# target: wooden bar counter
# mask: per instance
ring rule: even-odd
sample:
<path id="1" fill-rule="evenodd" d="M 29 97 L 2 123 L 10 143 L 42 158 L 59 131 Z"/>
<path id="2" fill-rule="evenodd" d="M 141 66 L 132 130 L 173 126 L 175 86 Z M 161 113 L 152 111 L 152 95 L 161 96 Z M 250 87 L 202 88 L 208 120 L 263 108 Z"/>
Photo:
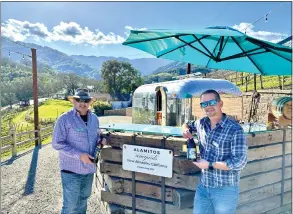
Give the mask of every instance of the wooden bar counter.
<path id="1" fill-rule="evenodd" d="M 291 199 L 292 183 L 291 147 L 292 143 L 291 136 L 291 129 L 285 129 L 251 133 L 246 134 L 249 148 L 248 157 L 248 163 L 241 173 L 240 188 L 240 196 L 236 214 L 275 214 L 285 212 L 291 210 L 292 197 Z M 162 177 L 139 172 L 135 172 L 135 183 L 133 183 L 132 172 L 127 170 L 123 170 L 122 166 L 123 154 L 122 149 L 124 144 L 142 146 L 154 148 L 161 148 L 163 136 L 144 134 L 137 135 L 127 132 L 114 132 L 109 135 L 108 141 L 109 146 L 102 149 L 95 179 L 95 187 L 98 192 L 101 202 L 101 213 L 105 214 L 132 213 L 132 206 L 135 201 L 136 211 L 137 214 L 149 213 L 162 213 Z M 165 198 L 165 213 L 170 214 L 193 214 L 193 201 L 196 188 L 200 181 L 200 169 L 185 158 L 182 154 L 182 147 L 187 140 L 181 137 L 167 137 L 165 140 L 165 149 L 173 151 L 173 174 L 171 178 L 166 177 L 164 181 Z M 133 202 L 132 188 L 135 187 L 135 197 Z"/>

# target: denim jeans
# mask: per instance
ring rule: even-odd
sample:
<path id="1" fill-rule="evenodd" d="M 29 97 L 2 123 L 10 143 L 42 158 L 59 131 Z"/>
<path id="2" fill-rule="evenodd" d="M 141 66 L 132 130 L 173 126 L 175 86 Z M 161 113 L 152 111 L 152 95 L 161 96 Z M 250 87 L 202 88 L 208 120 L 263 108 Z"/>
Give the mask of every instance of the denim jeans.
<path id="1" fill-rule="evenodd" d="M 199 184 L 196 191 L 194 201 L 194 214 L 234 214 L 236 211 L 239 195 L 239 187 L 237 186 L 230 186 L 215 188 L 211 188 L 205 187 L 201 184 Z"/>
<path id="2" fill-rule="evenodd" d="M 81 175 L 81 174 L 70 173 L 62 172 L 61 170 L 61 177 L 63 189 L 63 205 L 62 209 L 61 214 L 86 214 L 87 206 L 87 200 L 91 194 L 92 189 L 93 177 L 94 174 Z"/>

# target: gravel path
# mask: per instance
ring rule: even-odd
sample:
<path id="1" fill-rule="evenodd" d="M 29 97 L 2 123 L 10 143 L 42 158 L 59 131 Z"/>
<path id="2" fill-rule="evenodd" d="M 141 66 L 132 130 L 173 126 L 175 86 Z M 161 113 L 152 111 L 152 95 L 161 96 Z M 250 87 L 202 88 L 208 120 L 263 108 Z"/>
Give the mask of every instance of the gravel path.
<path id="1" fill-rule="evenodd" d="M 54 214 L 60 213 L 62 205 L 62 191 L 59 167 L 58 152 L 52 148 L 51 143 L 40 148 L 34 149 L 20 155 L 13 160 L 5 161 L 1 163 L 1 191 L 2 209 L 1 213 L 28 214 L 35 214 L 39 213 L 46 214 Z M 94 190 L 88 202 L 88 213 L 102 214 L 99 210 L 97 194 Z"/>
<path id="2" fill-rule="evenodd" d="M 51 144 L 50 144 L 26 152 L 17 156 L 17 158 L 1 162 L 1 213 L 18 214 L 55 214 L 60 213 L 62 205 L 62 193 L 61 180 L 59 168 L 58 152 L 52 148 Z M 99 209 L 98 196 L 93 184 L 93 192 L 88 202 L 88 214 L 102 214 Z M 99 118 L 101 124 L 114 123 L 131 123 L 132 118 L 125 116 L 103 116 Z"/>

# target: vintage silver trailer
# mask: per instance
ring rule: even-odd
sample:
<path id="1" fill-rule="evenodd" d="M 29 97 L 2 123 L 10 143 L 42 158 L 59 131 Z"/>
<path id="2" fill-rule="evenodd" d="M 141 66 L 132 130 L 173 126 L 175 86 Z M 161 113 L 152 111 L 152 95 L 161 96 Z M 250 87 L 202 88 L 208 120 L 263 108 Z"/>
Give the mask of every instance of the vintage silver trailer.
<path id="1" fill-rule="evenodd" d="M 221 94 L 227 94 L 235 96 L 241 96 L 242 94 L 239 88 L 230 81 L 220 79 L 198 78 L 188 78 L 179 80 L 142 85 L 136 89 L 133 95 L 132 118 L 132 122 L 136 124 L 150 124 L 157 125 L 178 126 L 182 125 L 184 121 L 196 118 L 192 118 L 192 98 L 200 96 L 201 93 L 209 89 L 213 89 L 217 91 Z"/>

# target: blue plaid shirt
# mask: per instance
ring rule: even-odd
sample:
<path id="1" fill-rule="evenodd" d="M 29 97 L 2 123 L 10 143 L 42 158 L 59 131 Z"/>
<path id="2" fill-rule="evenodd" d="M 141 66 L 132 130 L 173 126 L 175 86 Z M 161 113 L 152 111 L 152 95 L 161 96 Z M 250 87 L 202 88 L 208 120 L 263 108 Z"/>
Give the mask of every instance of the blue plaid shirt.
<path id="1" fill-rule="evenodd" d="M 209 187 L 234 186 L 238 186 L 240 179 L 240 172 L 245 166 L 247 162 L 247 157 L 248 147 L 246 142 L 246 138 L 243 130 L 241 126 L 235 121 L 226 116 L 226 114 L 223 114 L 223 118 L 216 126 L 212 131 L 211 126 L 210 119 L 206 117 L 196 121 L 191 121 L 186 124 L 197 134 L 200 145 L 200 149 L 201 157 L 209 162 L 225 162 L 230 170 L 211 169 L 202 169 L 201 182 L 204 186 Z"/>

